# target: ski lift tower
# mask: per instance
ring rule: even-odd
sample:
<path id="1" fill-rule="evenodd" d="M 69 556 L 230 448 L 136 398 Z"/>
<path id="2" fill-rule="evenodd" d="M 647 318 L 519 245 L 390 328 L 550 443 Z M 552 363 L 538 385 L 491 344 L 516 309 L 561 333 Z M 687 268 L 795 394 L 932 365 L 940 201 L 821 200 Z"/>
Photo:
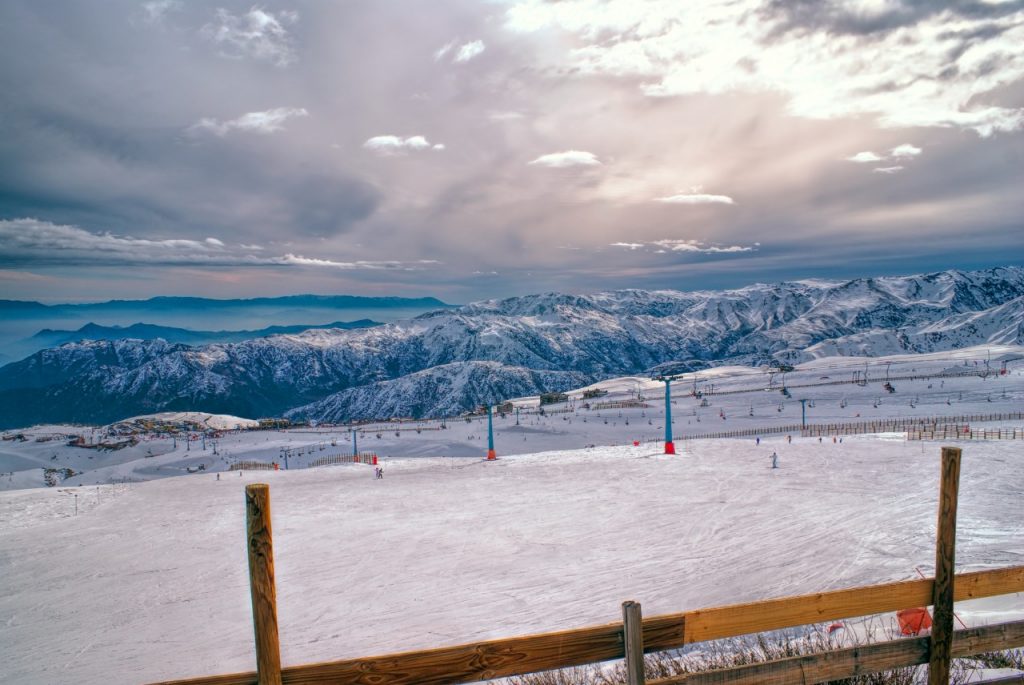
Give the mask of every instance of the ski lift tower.
<path id="1" fill-rule="evenodd" d="M 492 409 L 490 403 L 487 406 L 488 432 L 488 445 L 487 460 L 496 460 L 496 453 L 494 447 L 493 427 L 492 414 Z"/>
<path id="2" fill-rule="evenodd" d="M 804 429 L 806 428 L 806 407 L 807 399 L 798 399 L 801 404 L 801 409 L 802 419 L 801 428 Z"/>
<path id="3" fill-rule="evenodd" d="M 357 432 L 355 427 L 350 429 L 352 436 L 353 454 L 353 458 L 358 454 L 357 441 Z"/>
<path id="4" fill-rule="evenodd" d="M 670 385 L 673 378 L 670 376 L 659 376 L 654 379 L 659 380 L 665 383 L 665 433 L 664 454 L 676 454 L 673 440 L 672 429 L 671 402 Z"/>

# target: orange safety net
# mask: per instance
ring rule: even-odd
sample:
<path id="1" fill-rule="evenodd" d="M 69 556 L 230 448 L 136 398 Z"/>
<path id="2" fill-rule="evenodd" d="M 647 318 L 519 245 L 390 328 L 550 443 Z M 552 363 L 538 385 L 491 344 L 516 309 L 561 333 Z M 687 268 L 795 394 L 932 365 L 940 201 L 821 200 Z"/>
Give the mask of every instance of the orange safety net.
<path id="1" fill-rule="evenodd" d="M 929 630 L 932 626 L 932 621 L 929 613 L 926 608 L 913 608 L 897 611 L 897 617 L 902 635 L 918 635 L 924 630 Z"/>

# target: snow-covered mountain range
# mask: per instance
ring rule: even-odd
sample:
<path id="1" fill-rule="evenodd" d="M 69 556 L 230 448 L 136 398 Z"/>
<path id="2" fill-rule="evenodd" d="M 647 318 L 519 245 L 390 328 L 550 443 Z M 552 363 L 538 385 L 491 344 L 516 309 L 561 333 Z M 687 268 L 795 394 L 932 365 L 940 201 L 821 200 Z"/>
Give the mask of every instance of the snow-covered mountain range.
<path id="1" fill-rule="evenodd" d="M 691 292 L 626 290 L 588 295 L 544 294 L 480 302 L 364 330 L 316 330 L 232 343 L 193 347 L 156 340 L 84 341 L 42 351 L 0 369 L 0 428 L 46 421 L 107 422 L 130 415 L 160 411 L 199 410 L 253 417 L 286 413 L 325 420 L 448 415 L 487 402 L 549 390 L 563 390 L 607 377 L 641 373 L 671 361 L 693 369 L 721 363 L 757 365 L 777 361 L 796 361 L 829 355 L 871 355 L 951 349 L 991 342 L 1024 344 L 1024 268 L 1013 266 L 970 272 L 952 271 L 905 277 L 758 284 L 735 290 Z"/>

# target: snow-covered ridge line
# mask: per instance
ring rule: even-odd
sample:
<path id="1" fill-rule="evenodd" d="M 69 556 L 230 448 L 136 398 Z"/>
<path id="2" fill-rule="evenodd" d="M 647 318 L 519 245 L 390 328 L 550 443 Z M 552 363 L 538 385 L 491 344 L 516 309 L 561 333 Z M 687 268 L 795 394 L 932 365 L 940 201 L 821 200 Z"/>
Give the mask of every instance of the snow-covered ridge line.
<path id="1" fill-rule="evenodd" d="M 1024 343 L 1024 269 L 1014 266 L 971 272 L 952 271 L 896 278 L 858 279 L 840 283 L 809 281 L 749 286 L 739 290 L 690 292 L 626 290 L 589 295 L 545 294 L 480 302 L 366 330 L 316 330 L 237 343 L 192 347 L 157 341 L 83 342 L 46 350 L 0 369 L 0 427 L 62 421 L 108 422 L 127 415 L 194 408 L 251 417 L 278 415 L 296 407 L 299 414 L 315 418 L 440 415 L 523 394 L 531 383 L 537 390 L 562 390 L 611 377 L 643 373 L 668 361 L 687 371 L 721 364 L 754 365 L 783 361 L 791 364 L 823 356 L 891 354 L 948 350 L 983 343 Z"/>

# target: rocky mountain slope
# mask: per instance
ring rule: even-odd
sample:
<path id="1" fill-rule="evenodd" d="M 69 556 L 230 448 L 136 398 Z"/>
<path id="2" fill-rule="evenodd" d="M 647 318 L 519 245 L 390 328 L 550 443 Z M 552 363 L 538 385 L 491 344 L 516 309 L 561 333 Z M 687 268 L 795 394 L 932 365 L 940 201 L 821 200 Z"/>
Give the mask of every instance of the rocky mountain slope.
<path id="1" fill-rule="evenodd" d="M 715 292 L 625 290 L 582 296 L 553 293 L 481 302 L 363 330 L 314 330 L 235 343 L 193 347 L 156 340 L 70 343 L 0 368 L 0 428 L 44 421 L 109 421 L 133 414 L 192 409 L 251 417 L 276 415 L 300 406 L 304 416 L 337 420 L 348 416 L 435 415 L 527 393 L 521 388 L 558 389 L 614 376 L 640 373 L 666 362 L 683 362 L 689 369 L 719 363 L 760 364 L 832 354 L 887 354 L 892 352 L 949 349 L 992 342 L 1023 343 L 1021 321 L 1024 268 L 1008 267 L 971 272 L 950 271 L 909 277 L 856 279 L 848 282 L 800 281 Z M 466 362 L 495 362 L 498 366 L 450 366 Z M 472 382 L 451 382 L 459 374 Z"/>
<path id="2" fill-rule="evenodd" d="M 503 398 L 527 396 L 552 391 L 563 391 L 582 386 L 590 382 L 587 376 L 578 372 L 537 370 L 503 365 L 499 363 L 474 361 L 446 364 L 391 380 L 348 389 L 311 404 L 289 411 L 286 416 L 293 419 L 312 419 L 334 423 L 356 420 L 370 420 L 382 417 L 454 416 L 481 405 L 495 402 Z M 499 388 L 500 396 L 494 393 Z"/>

